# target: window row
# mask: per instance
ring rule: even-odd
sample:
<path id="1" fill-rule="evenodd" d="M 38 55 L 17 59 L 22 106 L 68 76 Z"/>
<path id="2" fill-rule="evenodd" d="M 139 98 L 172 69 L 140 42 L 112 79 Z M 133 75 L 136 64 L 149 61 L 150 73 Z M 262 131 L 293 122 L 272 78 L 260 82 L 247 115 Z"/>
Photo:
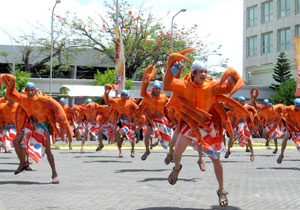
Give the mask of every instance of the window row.
<path id="1" fill-rule="evenodd" d="M 291 32 L 290 28 L 286 28 L 284 29 L 278 30 L 277 37 L 277 47 L 278 51 L 286 50 L 290 49 L 290 44 L 292 39 Z M 269 32 L 267 33 L 261 34 L 261 54 L 264 54 L 269 53 L 274 51 L 273 47 L 273 32 Z M 252 56 L 257 55 L 258 51 L 257 44 L 257 36 L 247 37 L 247 56 Z M 295 29 L 295 34 L 296 36 L 300 36 L 300 25 L 297 25 Z"/>
<path id="2" fill-rule="evenodd" d="M 291 3 L 294 2 L 295 4 L 295 9 L 296 13 L 300 13 L 300 0 L 276 0 L 277 2 L 277 10 L 278 18 L 280 18 L 288 16 L 291 14 Z M 261 19 L 262 23 L 271 21 L 274 17 L 274 12 L 273 14 L 275 2 L 274 4 L 274 0 L 270 0 L 268 1 L 262 2 L 261 7 Z M 247 8 L 247 26 L 249 27 L 257 25 L 258 21 L 258 6 L 256 5 L 251 7 Z"/>

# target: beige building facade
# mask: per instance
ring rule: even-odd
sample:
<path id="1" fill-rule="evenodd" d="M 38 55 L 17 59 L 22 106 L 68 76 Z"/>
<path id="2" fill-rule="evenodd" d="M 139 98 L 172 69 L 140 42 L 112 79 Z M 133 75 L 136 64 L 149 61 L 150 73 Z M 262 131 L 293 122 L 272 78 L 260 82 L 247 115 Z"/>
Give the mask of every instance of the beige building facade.
<path id="1" fill-rule="evenodd" d="M 272 76 L 274 72 L 273 68 L 276 64 L 279 53 L 284 51 L 291 63 L 291 71 L 295 80 L 296 78 L 296 61 L 294 36 L 300 36 L 300 0 L 244 0 L 243 11 L 244 16 L 243 41 L 243 77 L 248 85 L 261 85 L 268 86 L 272 83 L 276 83 Z"/>

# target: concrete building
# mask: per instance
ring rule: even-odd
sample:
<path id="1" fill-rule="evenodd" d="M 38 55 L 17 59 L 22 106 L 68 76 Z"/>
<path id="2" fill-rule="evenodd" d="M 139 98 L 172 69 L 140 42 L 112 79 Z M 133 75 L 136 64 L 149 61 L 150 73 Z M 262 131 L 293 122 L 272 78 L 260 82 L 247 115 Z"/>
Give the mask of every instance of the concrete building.
<path id="1" fill-rule="evenodd" d="M 294 36 L 300 36 L 300 0 L 244 0 L 243 11 L 244 16 L 243 41 L 243 79 L 250 85 L 263 85 L 268 86 L 272 83 L 276 83 L 272 76 L 279 52 L 284 51 L 291 63 L 291 71 L 296 80 L 296 61 Z"/>

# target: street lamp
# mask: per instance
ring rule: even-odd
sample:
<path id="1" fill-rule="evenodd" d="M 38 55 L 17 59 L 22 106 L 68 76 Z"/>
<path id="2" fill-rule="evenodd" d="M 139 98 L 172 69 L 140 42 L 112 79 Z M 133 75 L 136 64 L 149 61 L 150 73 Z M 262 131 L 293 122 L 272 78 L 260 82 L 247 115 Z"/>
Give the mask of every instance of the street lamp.
<path id="1" fill-rule="evenodd" d="M 175 14 L 172 18 L 171 25 L 171 55 L 173 52 L 173 21 L 176 16 L 181 12 L 186 12 L 187 9 L 181 9 L 180 11 Z"/>
<path id="2" fill-rule="evenodd" d="M 52 94 L 52 77 L 53 61 L 53 21 L 54 11 L 57 4 L 61 2 L 61 0 L 56 0 L 55 4 L 52 10 L 51 21 L 51 42 L 50 57 L 50 97 Z"/>

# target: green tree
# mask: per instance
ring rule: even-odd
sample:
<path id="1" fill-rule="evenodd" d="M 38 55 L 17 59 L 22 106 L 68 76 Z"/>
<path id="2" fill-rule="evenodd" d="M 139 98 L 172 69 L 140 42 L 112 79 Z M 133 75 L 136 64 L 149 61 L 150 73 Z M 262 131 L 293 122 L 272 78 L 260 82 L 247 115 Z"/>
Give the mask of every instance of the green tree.
<path id="1" fill-rule="evenodd" d="M 150 8 L 143 8 L 137 9 L 124 0 L 120 0 L 119 5 L 118 22 L 120 26 L 123 39 L 125 57 L 126 75 L 130 78 L 142 78 L 144 70 L 148 65 L 154 63 L 158 69 L 162 69 L 165 65 L 167 59 L 171 52 L 170 44 L 171 42 L 171 30 L 162 24 L 163 18 L 158 18 L 152 14 Z M 97 14 L 101 20 L 89 18 L 86 20 L 81 19 L 76 16 L 65 24 L 70 27 L 74 34 L 80 37 L 77 41 L 78 45 L 94 49 L 108 56 L 111 60 L 115 60 L 115 39 L 114 28 L 116 20 L 115 10 L 116 6 L 116 0 L 104 2 L 107 9 L 106 13 Z M 179 28 L 176 24 L 173 26 L 174 52 L 179 52 L 184 49 L 193 47 L 197 50 L 187 54 L 190 58 L 198 56 L 202 54 L 208 54 L 212 51 L 208 45 L 201 41 L 197 34 L 197 24 L 190 28 L 183 27 Z M 162 71 L 158 71 L 154 79 L 161 79 L 163 75 Z M 191 67 L 187 63 L 186 68 Z"/>
<path id="2" fill-rule="evenodd" d="M 29 73 L 19 70 L 14 70 L 16 71 L 12 74 L 16 76 L 16 88 L 20 93 L 25 86 L 27 82 L 28 82 L 31 75 L 31 73 Z M 0 91 L 1 93 L 1 95 L 3 95 L 3 91 L 5 87 L 3 86 L 2 86 Z"/>
<path id="3" fill-rule="evenodd" d="M 270 99 L 273 104 L 276 104 L 281 103 L 286 105 L 290 105 L 294 103 L 295 96 L 294 96 L 296 89 L 296 81 L 293 79 L 289 79 L 289 80 L 282 83 L 276 91 L 274 95 L 275 96 L 271 96 Z"/>
<path id="4" fill-rule="evenodd" d="M 284 52 L 280 52 L 280 53 L 277 59 L 277 62 L 274 68 L 274 73 L 272 76 L 275 81 L 279 83 L 280 84 L 276 84 L 272 83 L 270 87 L 271 88 L 275 90 L 277 90 L 281 84 L 287 81 L 291 78 L 292 74 L 290 70 L 291 66 L 290 67 L 290 62 L 287 58 L 286 54 Z"/>
<path id="5" fill-rule="evenodd" d="M 101 73 L 101 72 L 97 70 L 97 72 L 94 76 L 95 81 L 96 79 L 95 85 L 102 86 L 104 86 L 106 84 L 114 84 L 115 82 L 115 70 L 109 69 L 108 69 L 103 73 Z M 130 90 L 135 88 L 132 84 L 132 79 L 130 79 L 126 78 L 125 83 L 125 89 Z"/>

